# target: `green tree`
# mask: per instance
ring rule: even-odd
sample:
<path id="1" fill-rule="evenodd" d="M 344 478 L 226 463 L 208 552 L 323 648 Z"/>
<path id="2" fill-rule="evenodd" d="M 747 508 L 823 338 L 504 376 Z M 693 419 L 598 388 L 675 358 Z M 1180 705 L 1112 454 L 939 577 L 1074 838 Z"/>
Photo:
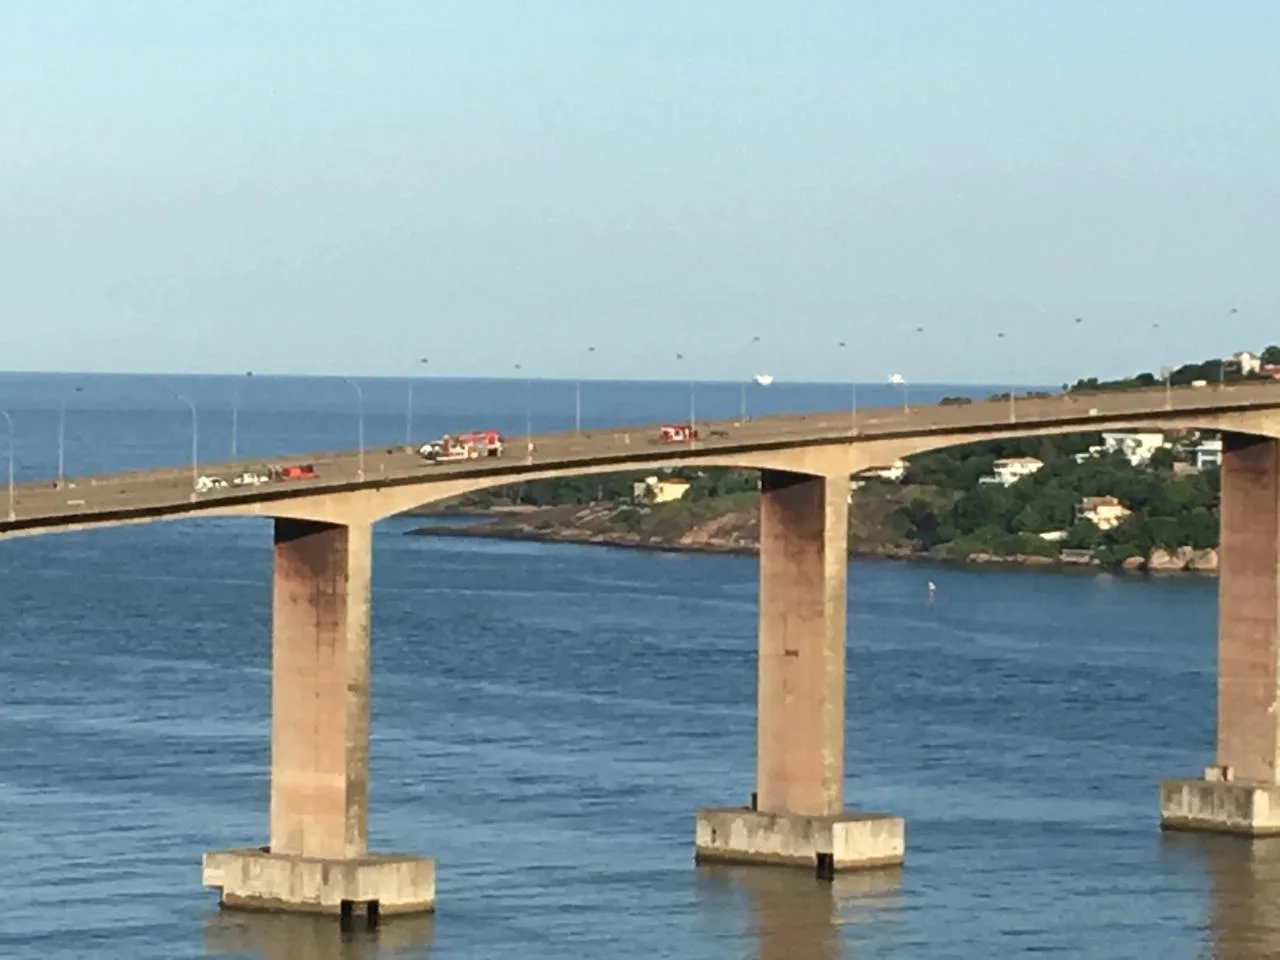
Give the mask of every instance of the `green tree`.
<path id="1" fill-rule="evenodd" d="M 897 511 L 899 518 L 903 519 L 907 538 L 917 543 L 921 549 L 927 550 L 931 549 L 943 540 L 942 522 L 930 503 L 917 497 Z"/>
<path id="2" fill-rule="evenodd" d="M 1148 465 L 1149 469 L 1161 473 L 1168 474 L 1172 472 L 1174 463 L 1174 451 L 1168 447 L 1163 447 L 1153 452 Z"/>
<path id="3" fill-rule="evenodd" d="M 1202 507 L 1195 507 L 1186 514 L 1182 521 L 1182 525 L 1184 533 L 1184 542 L 1188 545 L 1199 550 L 1217 546 L 1219 535 L 1219 522 L 1209 509 Z"/>
<path id="4" fill-rule="evenodd" d="M 1102 533 L 1095 524 L 1087 520 L 1080 520 L 1071 526 L 1065 539 L 1062 543 L 1063 547 L 1074 549 L 1093 549 L 1099 546 L 1103 541 Z"/>

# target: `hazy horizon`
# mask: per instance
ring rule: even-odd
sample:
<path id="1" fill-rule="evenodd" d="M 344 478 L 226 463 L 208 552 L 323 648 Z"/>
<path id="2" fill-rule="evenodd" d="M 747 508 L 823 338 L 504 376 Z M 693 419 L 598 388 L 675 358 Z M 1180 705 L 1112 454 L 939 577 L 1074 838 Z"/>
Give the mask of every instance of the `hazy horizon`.
<path id="1" fill-rule="evenodd" d="M 1280 6 L 1240 0 L 1213 5 L 1177 0 L 871 4 L 816 0 L 796 10 L 771 2 L 630 5 L 486 0 L 370 4 L 49 0 L 0 11 L 0 55 L 7 81 L 0 159 L 0 369 L 408 375 L 428 356 L 430 372 L 472 376 L 523 370 L 540 378 L 737 379 L 762 371 L 790 381 L 877 382 L 897 371 L 916 383 L 1057 383 L 1089 375 L 1112 377 L 1264 345 L 1280 313 L 1273 252 L 1280 197 L 1277 166 Z"/>

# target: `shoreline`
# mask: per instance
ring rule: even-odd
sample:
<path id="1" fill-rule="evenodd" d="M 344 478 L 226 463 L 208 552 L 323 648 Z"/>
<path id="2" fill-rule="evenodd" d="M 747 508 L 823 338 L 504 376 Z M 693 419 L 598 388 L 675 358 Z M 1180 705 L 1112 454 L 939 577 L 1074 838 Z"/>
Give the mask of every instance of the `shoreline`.
<path id="1" fill-rule="evenodd" d="M 758 546 L 709 541 L 698 543 L 679 543 L 634 539 L 619 535 L 491 526 L 489 522 L 479 522 L 462 525 L 422 525 L 406 531 L 404 535 L 562 544 L 666 553 L 683 553 L 740 556 L 758 555 Z M 867 551 L 851 548 L 847 554 L 851 559 L 926 564 L 975 570 L 989 568 L 1075 574 L 1106 574 L 1129 576 L 1150 576 L 1201 579 L 1217 578 L 1216 571 L 1182 569 L 1178 570 L 1114 569 L 1095 563 L 1074 563 L 1046 557 L 949 557 L 904 550 Z M 415 519 L 492 516 L 489 511 L 480 510 L 439 512 L 415 515 Z"/>

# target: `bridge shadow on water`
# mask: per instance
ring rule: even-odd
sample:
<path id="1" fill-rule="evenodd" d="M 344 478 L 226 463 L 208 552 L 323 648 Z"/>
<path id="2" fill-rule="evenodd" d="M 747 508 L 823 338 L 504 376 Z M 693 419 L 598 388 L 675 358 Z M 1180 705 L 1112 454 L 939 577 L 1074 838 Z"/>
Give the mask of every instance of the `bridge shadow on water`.
<path id="1" fill-rule="evenodd" d="M 1161 844 L 1166 855 L 1185 861 L 1196 860 L 1208 878 L 1209 906 L 1206 924 L 1210 949 L 1206 956 L 1218 960 L 1272 960 L 1280 956 L 1280 837 L 1251 840 L 1246 837 L 1171 832 L 1162 834 Z"/>
<path id="2" fill-rule="evenodd" d="M 840 873 L 831 881 L 822 881 L 809 871 L 780 867 L 700 865 L 696 868 L 700 900 L 709 905 L 727 896 L 745 896 L 749 919 L 748 937 L 756 942 L 753 960 L 838 960 L 849 955 L 844 929 L 900 911 L 902 867 Z"/>
<path id="3" fill-rule="evenodd" d="M 344 931 L 337 917 L 294 914 L 219 910 L 205 916 L 203 924 L 204 949 L 208 956 L 249 956 L 266 960 L 365 960 L 400 955 L 425 956 L 434 936 L 434 917 L 430 915 L 384 917 L 374 930 L 359 927 Z"/>

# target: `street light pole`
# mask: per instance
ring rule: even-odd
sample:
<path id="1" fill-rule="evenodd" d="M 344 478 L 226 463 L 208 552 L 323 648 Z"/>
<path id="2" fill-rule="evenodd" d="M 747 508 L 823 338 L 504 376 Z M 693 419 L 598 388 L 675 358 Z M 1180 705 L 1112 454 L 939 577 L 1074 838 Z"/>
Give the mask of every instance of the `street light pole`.
<path id="1" fill-rule="evenodd" d="M 176 399 L 186 404 L 191 411 L 192 435 L 191 460 L 192 484 L 194 493 L 198 484 L 198 418 L 196 406 L 189 398 L 181 394 L 175 394 Z"/>
<path id="2" fill-rule="evenodd" d="M 857 387 L 856 378 L 852 375 L 852 370 L 850 367 L 851 409 L 851 435 L 857 435 Z M 846 341 L 840 341 L 838 345 L 841 350 L 847 352 L 848 349 Z"/>
<path id="3" fill-rule="evenodd" d="M 67 399 L 65 395 L 60 400 L 58 431 L 58 447 L 57 478 L 56 487 L 60 489 L 63 485 L 65 460 L 65 429 L 67 406 Z"/>
<path id="4" fill-rule="evenodd" d="M 534 447 L 532 439 L 531 412 L 531 377 L 524 377 L 522 364 L 517 363 L 513 366 L 518 376 L 525 378 L 524 406 L 526 425 L 526 463 L 532 463 Z"/>
<path id="5" fill-rule="evenodd" d="M 238 424 L 240 392 L 240 378 L 237 378 L 233 386 L 231 436 L 231 458 L 234 462 L 238 455 Z M 252 371 L 246 371 L 245 378 L 252 377 Z"/>
<path id="6" fill-rule="evenodd" d="M 405 443 L 407 447 L 412 447 L 412 426 L 414 403 L 414 379 L 410 375 L 407 385 L 406 416 L 406 424 Z M 426 366 L 428 363 L 428 358 L 424 357 L 419 359 L 419 364 Z"/>
<path id="7" fill-rule="evenodd" d="M 914 354 L 916 346 L 915 338 L 925 332 L 923 326 L 917 326 L 914 330 L 914 336 L 909 338 L 909 343 L 907 353 L 908 358 L 914 359 Z M 909 413 L 909 379 L 904 378 L 903 387 L 903 405 L 904 413 Z"/>
<path id="8" fill-rule="evenodd" d="M 1063 388 L 1063 394 L 1064 402 L 1068 400 L 1071 389 L 1071 385 L 1068 383 L 1064 383 Z M 1074 326 L 1079 327 L 1083 322 L 1083 318 L 1077 316 L 1074 320 Z"/>
<path id="9" fill-rule="evenodd" d="M 689 388 L 689 442 L 692 447 L 695 443 L 696 431 L 696 384 L 690 371 Z M 676 353 L 676 361 L 683 361 L 685 356 L 681 353 Z"/>
<path id="10" fill-rule="evenodd" d="M 580 436 L 581 432 L 581 397 L 582 379 L 580 373 L 578 378 L 575 383 L 575 436 Z M 588 358 L 595 353 L 595 346 L 589 346 L 586 351 Z"/>
<path id="11" fill-rule="evenodd" d="M 1166 409 L 1172 409 L 1171 380 L 1172 368 L 1168 362 L 1167 339 L 1167 332 L 1162 328 L 1161 323 L 1152 323 L 1152 330 L 1160 340 L 1159 353 L 1161 361 L 1161 375 L 1165 382 L 1165 391 Z"/>
<path id="12" fill-rule="evenodd" d="M 1224 358 L 1219 361 L 1219 387 L 1220 391 L 1225 390 L 1226 359 Z M 1232 306 L 1227 313 L 1228 317 L 1238 314 L 1238 309 Z M 1241 372 L 1243 379 L 1243 366 Z"/>
<path id="13" fill-rule="evenodd" d="M 59 412 L 58 435 L 58 454 L 56 487 L 60 489 L 63 485 L 65 462 L 65 429 L 67 401 L 65 395 L 61 399 Z"/>
<path id="14" fill-rule="evenodd" d="M 58 443 L 57 488 L 62 488 L 65 477 L 65 431 L 68 395 L 64 394 L 60 400 L 58 431 Z M 74 393 L 82 392 L 83 387 L 74 387 Z"/>
<path id="15" fill-rule="evenodd" d="M 1016 390 L 1014 384 L 1014 374 L 1012 362 L 1012 358 L 1010 358 L 1010 372 L 1008 392 L 1009 392 L 1009 419 L 1011 423 L 1016 422 Z M 1007 340 L 1006 336 L 1004 332 L 997 332 L 997 338 L 1001 340 Z"/>
<path id="16" fill-rule="evenodd" d="M 365 452 L 364 429 L 364 401 L 363 392 L 360 386 L 354 379 L 344 378 L 345 382 L 353 388 L 357 396 L 358 408 L 358 479 L 363 481 L 365 477 Z"/>
<path id="17" fill-rule="evenodd" d="M 743 379 L 741 386 L 741 400 L 740 423 L 746 423 L 748 419 L 747 399 L 748 387 L 753 375 L 749 375 Z M 760 336 L 754 336 L 749 343 L 750 345 L 750 354 L 753 358 L 757 352 L 754 348 L 760 343 Z"/>
<path id="18" fill-rule="evenodd" d="M 0 410 L 0 416 L 4 416 L 8 429 L 8 478 L 7 482 L 8 496 L 8 522 L 16 521 L 15 494 L 14 454 L 15 438 L 15 429 L 13 419 L 7 411 Z"/>
<path id="19" fill-rule="evenodd" d="M 695 442 L 697 438 L 696 401 L 696 392 L 695 381 L 691 378 L 690 383 L 690 437 L 691 443 Z"/>

